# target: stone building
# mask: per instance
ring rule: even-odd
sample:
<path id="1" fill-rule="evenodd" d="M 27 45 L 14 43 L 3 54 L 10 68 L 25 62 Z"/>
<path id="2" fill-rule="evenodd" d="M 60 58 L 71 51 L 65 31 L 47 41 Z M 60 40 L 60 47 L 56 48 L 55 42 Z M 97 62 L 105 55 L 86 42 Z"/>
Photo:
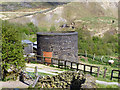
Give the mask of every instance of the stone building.
<path id="1" fill-rule="evenodd" d="M 63 32 L 38 32 L 37 35 L 37 55 L 42 55 L 40 56 L 48 55 L 48 57 L 50 57 L 66 60 L 73 61 L 77 62 L 78 60 L 78 33 L 73 31 L 65 31 Z"/>
<path id="2" fill-rule="evenodd" d="M 27 54 L 25 55 L 32 53 L 33 53 L 33 42 L 32 42 L 29 40 L 22 40 L 22 44 L 24 44 L 24 54 Z"/>

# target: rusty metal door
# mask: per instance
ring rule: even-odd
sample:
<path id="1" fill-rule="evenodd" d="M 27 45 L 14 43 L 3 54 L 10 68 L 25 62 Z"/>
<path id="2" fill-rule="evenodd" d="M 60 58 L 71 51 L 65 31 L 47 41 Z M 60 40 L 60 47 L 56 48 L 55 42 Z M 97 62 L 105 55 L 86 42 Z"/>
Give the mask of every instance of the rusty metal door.
<path id="1" fill-rule="evenodd" d="M 47 52 L 43 51 L 43 57 L 51 57 L 51 58 L 45 58 L 45 62 L 51 63 L 51 60 L 52 56 L 52 52 Z"/>

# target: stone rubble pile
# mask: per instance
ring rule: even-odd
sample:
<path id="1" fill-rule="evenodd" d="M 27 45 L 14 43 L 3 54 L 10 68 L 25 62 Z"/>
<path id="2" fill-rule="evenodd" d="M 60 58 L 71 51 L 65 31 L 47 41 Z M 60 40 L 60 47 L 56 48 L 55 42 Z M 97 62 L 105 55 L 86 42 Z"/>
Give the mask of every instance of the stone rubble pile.
<path id="1" fill-rule="evenodd" d="M 58 75 L 52 76 L 48 76 L 40 78 L 36 86 L 38 88 L 64 88 L 77 89 L 82 87 L 82 84 L 84 84 L 86 80 L 84 74 L 83 73 L 78 71 L 79 72 L 71 71 L 66 71 L 68 72 L 64 72 Z"/>

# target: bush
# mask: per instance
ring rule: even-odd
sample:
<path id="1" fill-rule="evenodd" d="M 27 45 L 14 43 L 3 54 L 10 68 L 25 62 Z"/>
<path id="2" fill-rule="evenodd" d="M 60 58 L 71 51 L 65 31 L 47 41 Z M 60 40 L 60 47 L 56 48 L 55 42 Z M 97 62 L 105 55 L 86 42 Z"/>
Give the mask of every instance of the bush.
<path id="1" fill-rule="evenodd" d="M 83 58 L 81 58 L 81 61 L 85 61 L 85 59 Z"/>
<path id="2" fill-rule="evenodd" d="M 79 28 L 75 30 L 78 32 L 78 52 L 81 53 L 85 53 L 83 52 L 88 51 L 86 52 L 93 55 L 95 52 L 95 55 L 114 55 L 120 51 L 119 49 L 118 51 L 118 43 L 117 45 L 118 41 L 117 36 L 119 34 L 112 35 L 107 32 L 102 38 L 95 36 L 91 37 L 91 35 L 90 31 L 86 30 L 83 29 L 83 28 Z M 89 56 L 89 55 L 87 56 L 92 58 L 94 56 Z"/>
<path id="3" fill-rule="evenodd" d="M 25 65 L 25 61 L 23 57 L 23 51 L 22 47 L 23 49 L 21 42 L 21 35 L 18 29 L 15 28 L 14 25 L 9 23 L 10 22 L 4 21 L 2 23 L 2 69 L 3 79 L 4 79 L 8 76 L 6 75 L 10 75 L 10 74 L 7 70 L 11 68 L 14 72 L 17 72 L 21 70 Z"/>

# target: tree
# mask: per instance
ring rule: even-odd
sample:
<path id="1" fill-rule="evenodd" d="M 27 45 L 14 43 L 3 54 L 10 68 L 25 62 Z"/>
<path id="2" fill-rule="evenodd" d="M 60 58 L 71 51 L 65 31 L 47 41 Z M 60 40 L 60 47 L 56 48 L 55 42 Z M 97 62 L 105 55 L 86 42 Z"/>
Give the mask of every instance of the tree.
<path id="1" fill-rule="evenodd" d="M 2 24 L 2 68 L 3 78 L 4 80 L 7 76 L 9 72 L 8 73 L 8 69 L 10 69 L 15 73 L 21 70 L 25 65 L 25 61 L 23 55 L 23 51 L 21 41 L 21 36 L 20 38 L 21 34 L 19 33 L 19 29 L 18 31 L 14 26 L 14 24 L 10 24 L 9 22 L 5 21 L 3 21 Z"/>

